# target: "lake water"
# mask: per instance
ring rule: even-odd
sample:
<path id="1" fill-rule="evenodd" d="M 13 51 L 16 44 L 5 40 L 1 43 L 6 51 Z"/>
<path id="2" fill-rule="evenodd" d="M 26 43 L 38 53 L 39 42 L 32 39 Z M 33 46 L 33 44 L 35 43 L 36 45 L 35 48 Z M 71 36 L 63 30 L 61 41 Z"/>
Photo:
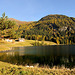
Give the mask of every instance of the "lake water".
<path id="1" fill-rule="evenodd" d="M 66 67 L 71 67 L 69 68 L 75 67 L 75 45 L 56 45 L 52 46 L 40 46 L 26 47 L 18 47 L 12 48 L 12 51 L 2 52 L 0 54 L 0 60 L 2 61 L 11 63 L 21 65 L 27 65 L 25 64 L 29 65 L 33 65 L 38 63 L 39 65 L 40 66 L 47 65 L 51 67 L 55 65 L 57 66 L 61 66 L 64 65 Z"/>

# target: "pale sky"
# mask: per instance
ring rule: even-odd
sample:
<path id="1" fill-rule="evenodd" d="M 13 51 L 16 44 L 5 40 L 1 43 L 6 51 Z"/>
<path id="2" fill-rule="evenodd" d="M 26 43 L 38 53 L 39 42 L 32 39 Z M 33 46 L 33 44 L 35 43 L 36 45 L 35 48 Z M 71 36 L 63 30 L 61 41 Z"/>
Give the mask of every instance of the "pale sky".
<path id="1" fill-rule="evenodd" d="M 8 16 L 10 18 L 14 18 L 18 20 L 25 21 L 37 21 L 43 17 L 48 15 L 51 14 L 59 14 L 66 15 L 70 17 L 75 17 L 75 0 L 0 0 L 0 18 L 3 12 L 7 13 L 6 14 L 6 16 Z"/>

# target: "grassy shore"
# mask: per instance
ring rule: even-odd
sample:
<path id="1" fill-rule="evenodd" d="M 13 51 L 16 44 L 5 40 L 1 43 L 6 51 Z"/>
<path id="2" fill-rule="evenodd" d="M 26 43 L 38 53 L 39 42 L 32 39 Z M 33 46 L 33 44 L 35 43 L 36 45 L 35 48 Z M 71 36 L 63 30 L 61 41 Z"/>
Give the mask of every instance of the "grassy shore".
<path id="1" fill-rule="evenodd" d="M 32 67 L 28 67 L 19 65 L 20 66 L 16 65 L 15 65 L 8 63 L 0 61 L 0 75 L 75 75 L 75 69 L 70 69 L 72 70 L 63 67 L 59 68 L 54 68 L 56 67 L 51 68 L 47 67 L 40 67 L 36 66 Z M 0 51 L 9 50 L 11 50 L 12 47 L 16 47 L 25 46 L 33 46 L 33 43 L 35 43 L 35 40 L 26 40 L 23 42 L 8 42 L 1 40 L 0 41 Z M 44 41 L 43 44 L 50 45 L 56 45 L 56 43 L 51 42 L 47 41 Z M 39 43 L 42 43 L 42 41 L 39 41 Z M 36 42 L 38 42 L 37 40 Z"/>
<path id="2" fill-rule="evenodd" d="M 75 69 L 71 69 L 71 70 L 66 68 L 62 68 L 58 69 L 52 68 L 53 69 L 48 68 L 34 67 L 29 67 L 21 66 L 13 65 L 5 62 L 1 62 L 0 60 L 0 75 L 75 75 Z"/>
<path id="3" fill-rule="evenodd" d="M 0 40 L 0 51 L 9 50 L 11 50 L 12 47 L 18 47 L 29 46 L 33 46 L 33 43 L 35 43 L 35 40 L 26 40 L 23 42 L 7 42 L 3 40 Z M 47 41 L 43 41 L 44 44 L 49 45 L 56 45 L 56 43 Z M 42 41 L 39 41 L 39 43 L 42 43 Z M 38 42 L 38 41 L 37 40 L 37 42 Z"/>

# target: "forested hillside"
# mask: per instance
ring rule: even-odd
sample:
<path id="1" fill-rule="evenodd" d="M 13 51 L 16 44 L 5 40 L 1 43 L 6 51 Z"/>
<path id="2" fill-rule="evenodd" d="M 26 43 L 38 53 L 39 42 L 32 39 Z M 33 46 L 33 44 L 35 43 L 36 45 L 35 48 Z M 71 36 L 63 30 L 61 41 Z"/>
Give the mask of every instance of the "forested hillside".
<path id="1" fill-rule="evenodd" d="M 49 15 L 42 18 L 38 21 L 33 22 L 16 24 L 16 21 L 12 21 L 8 19 L 7 18 L 5 15 L 5 13 L 3 13 L 1 18 L 0 19 L 0 37 L 7 38 L 14 38 L 12 39 L 19 38 L 31 39 L 36 40 L 43 40 L 56 42 L 58 44 L 71 44 L 75 43 L 75 18 L 66 16 L 64 15 Z"/>
<path id="2" fill-rule="evenodd" d="M 59 44 L 71 44 L 75 42 L 74 38 L 75 40 L 74 36 L 75 32 L 75 18 L 64 16 L 66 15 L 49 15 L 47 16 L 46 16 L 42 18 L 38 21 L 31 24 L 30 23 L 31 26 L 29 30 L 24 30 L 23 35 L 23 36 L 26 35 L 25 37 L 25 39 L 27 35 L 30 35 L 30 37 L 27 37 L 31 39 L 46 40 L 55 42 Z"/>

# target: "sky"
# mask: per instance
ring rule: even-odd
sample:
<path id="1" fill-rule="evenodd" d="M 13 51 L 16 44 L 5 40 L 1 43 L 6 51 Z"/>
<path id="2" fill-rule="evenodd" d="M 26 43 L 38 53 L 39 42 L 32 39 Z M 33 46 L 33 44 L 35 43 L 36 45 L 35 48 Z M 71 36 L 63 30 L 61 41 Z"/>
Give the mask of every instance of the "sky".
<path id="1" fill-rule="evenodd" d="M 3 15 L 1 14 L 5 12 L 6 16 L 8 16 L 10 18 L 14 18 L 18 20 L 25 21 L 37 21 L 41 19 L 42 17 L 52 14 L 58 14 L 65 15 L 71 17 L 75 17 L 75 0 L 0 0 L 0 17 Z"/>

